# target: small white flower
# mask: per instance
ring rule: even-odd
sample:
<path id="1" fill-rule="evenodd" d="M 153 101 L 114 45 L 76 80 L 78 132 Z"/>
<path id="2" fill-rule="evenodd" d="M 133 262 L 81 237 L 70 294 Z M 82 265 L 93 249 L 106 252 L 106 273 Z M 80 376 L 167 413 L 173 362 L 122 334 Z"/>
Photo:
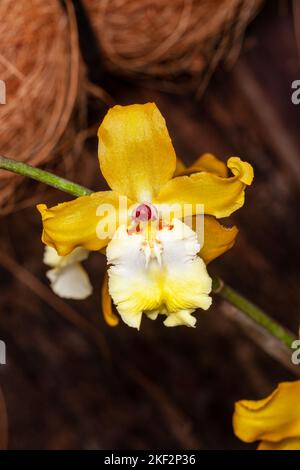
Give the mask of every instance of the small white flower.
<path id="1" fill-rule="evenodd" d="M 63 298 L 76 299 L 84 299 L 91 295 L 93 289 L 87 273 L 80 263 L 88 258 L 89 252 L 82 248 L 75 248 L 69 255 L 63 256 L 59 256 L 54 248 L 47 246 L 45 248 L 43 261 L 48 266 L 52 268 L 46 274 L 51 283 L 51 287 L 55 294 Z"/>

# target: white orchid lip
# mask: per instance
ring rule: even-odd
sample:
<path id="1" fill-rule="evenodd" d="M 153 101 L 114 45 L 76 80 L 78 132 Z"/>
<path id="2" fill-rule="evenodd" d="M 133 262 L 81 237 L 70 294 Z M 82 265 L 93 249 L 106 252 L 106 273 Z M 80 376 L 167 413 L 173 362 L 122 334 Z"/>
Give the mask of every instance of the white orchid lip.
<path id="1" fill-rule="evenodd" d="M 159 221 L 139 222 L 140 230 L 133 230 L 125 225 L 119 227 L 110 243 L 108 244 L 106 253 L 109 266 L 108 272 L 109 278 L 109 292 L 123 321 L 132 327 L 139 328 L 143 312 L 153 320 L 160 314 L 166 315 L 165 325 L 170 326 L 182 325 L 195 326 L 196 320 L 191 314 L 196 308 L 208 309 L 211 303 L 209 295 L 211 288 L 211 281 L 203 261 L 198 255 L 200 248 L 196 233 L 189 227 L 177 219 L 173 219 L 172 224 L 163 224 Z"/>

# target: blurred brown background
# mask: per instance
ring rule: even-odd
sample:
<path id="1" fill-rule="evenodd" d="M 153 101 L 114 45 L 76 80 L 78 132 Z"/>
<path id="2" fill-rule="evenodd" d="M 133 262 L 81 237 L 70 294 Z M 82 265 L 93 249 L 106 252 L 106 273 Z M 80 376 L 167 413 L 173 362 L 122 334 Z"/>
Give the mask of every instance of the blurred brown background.
<path id="1" fill-rule="evenodd" d="M 103 322 L 100 309 L 100 290 L 104 269 L 104 258 L 93 253 L 86 264 L 93 280 L 94 296 L 83 302 L 64 301 L 55 297 L 48 288 L 42 261 L 43 247 L 40 241 L 41 222 L 32 202 L 0 220 L 0 268 L 1 284 L 0 307 L 0 338 L 7 344 L 7 364 L 0 367 L 0 383 L 6 402 L 9 425 L 9 447 L 13 449 L 230 449 L 253 448 L 234 438 L 231 423 L 234 401 L 243 398 L 255 399 L 268 394 L 279 381 L 292 379 L 293 375 L 264 353 L 235 325 L 226 317 L 224 305 L 216 298 L 210 312 L 198 314 L 197 328 L 165 328 L 159 321 L 153 322 L 144 319 L 140 333 L 122 324 L 112 330 Z M 110 96 L 100 105 L 90 99 L 87 119 L 93 136 L 110 103 L 127 104 L 155 101 L 166 119 L 176 152 L 189 164 L 201 153 L 209 151 L 224 159 L 233 154 L 252 163 L 255 170 L 255 184 L 247 191 L 245 207 L 233 218 L 241 230 L 234 249 L 210 265 L 210 271 L 218 275 L 296 333 L 300 320 L 300 252 L 299 223 L 300 139 L 299 134 L 300 108 L 291 103 L 291 82 L 300 78 L 299 60 L 294 31 L 292 2 L 267 0 L 258 15 L 248 27 L 239 61 L 228 70 L 219 65 L 203 95 L 197 99 L 194 92 L 174 93 L 163 91 L 158 83 L 121 77 L 106 70 L 82 11 L 80 2 L 76 2 L 82 51 L 90 81 L 104 90 Z M 96 190 L 106 188 L 98 168 L 96 137 L 88 139 L 79 159 L 79 168 L 73 179 Z M 50 204 L 69 199 L 67 195 L 49 189 L 38 201 Z M 35 195 L 37 184 L 26 182 L 26 191 Z M 296 29 L 300 28 L 300 15 L 296 20 Z"/>

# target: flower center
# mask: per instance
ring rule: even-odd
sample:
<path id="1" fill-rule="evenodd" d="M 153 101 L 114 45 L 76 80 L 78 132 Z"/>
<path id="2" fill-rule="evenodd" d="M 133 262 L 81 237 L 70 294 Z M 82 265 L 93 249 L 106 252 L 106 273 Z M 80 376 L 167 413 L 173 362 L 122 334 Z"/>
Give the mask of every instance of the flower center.
<path id="1" fill-rule="evenodd" d="M 134 209 L 133 214 L 133 218 L 136 222 L 145 221 L 156 220 L 158 217 L 157 210 L 152 204 L 148 203 L 143 203 L 138 206 L 138 207 Z"/>
<path id="2" fill-rule="evenodd" d="M 151 260 L 152 260 L 157 262 L 160 267 L 162 263 L 162 258 L 161 258 L 163 250 L 163 247 L 160 240 L 158 239 L 153 240 L 149 240 L 145 239 L 142 243 L 141 247 L 141 251 L 144 255 L 145 259 L 145 266 L 147 269 Z"/>

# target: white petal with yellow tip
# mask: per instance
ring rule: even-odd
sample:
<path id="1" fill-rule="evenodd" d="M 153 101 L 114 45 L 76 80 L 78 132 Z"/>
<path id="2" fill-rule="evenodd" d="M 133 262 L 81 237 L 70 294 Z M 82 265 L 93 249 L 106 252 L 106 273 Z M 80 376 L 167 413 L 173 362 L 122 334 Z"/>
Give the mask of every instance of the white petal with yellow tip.
<path id="1" fill-rule="evenodd" d="M 207 272 L 204 262 L 197 255 L 200 248 L 196 233 L 189 227 L 175 218 L 171 227 L 167 226 L 157 230 L 154 238 L 148 239 L 146 232 L 131 232 L 124 226 L 119 227 L 107 248 L 107 257 L 109 266 L 109 291 L 120 315 L 125 323 L 132 327 L 139 328 L 141 322 L 142 314 L 146 313 L 149 317 L 155 318 L 158 313 L 167 315 L 166 326 L 185 325 L 194 327 L 196 320 L 191 314 L 196 308 L 208 309 L 211 304 L 209 294 L 211 290 L 211 280 Z"/>

